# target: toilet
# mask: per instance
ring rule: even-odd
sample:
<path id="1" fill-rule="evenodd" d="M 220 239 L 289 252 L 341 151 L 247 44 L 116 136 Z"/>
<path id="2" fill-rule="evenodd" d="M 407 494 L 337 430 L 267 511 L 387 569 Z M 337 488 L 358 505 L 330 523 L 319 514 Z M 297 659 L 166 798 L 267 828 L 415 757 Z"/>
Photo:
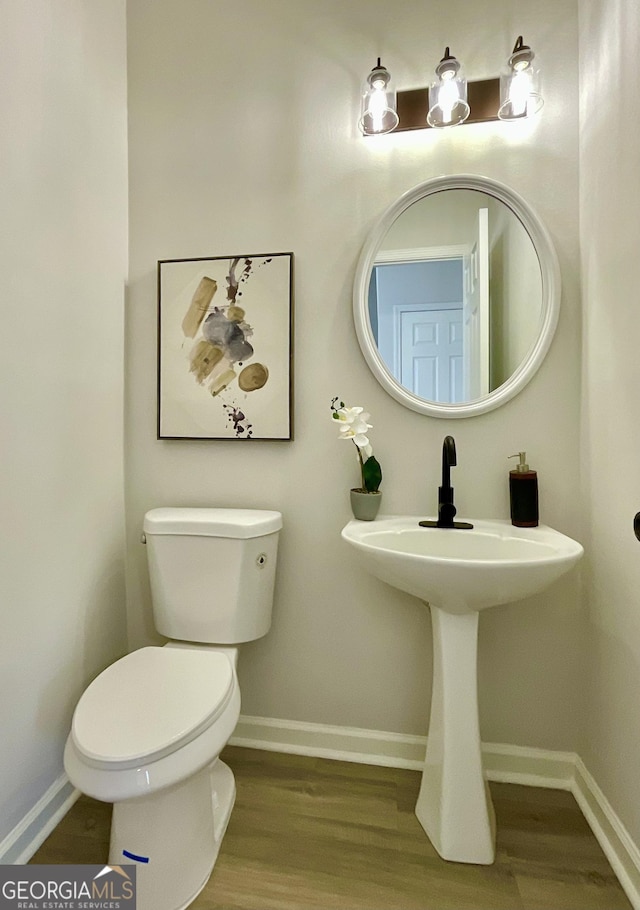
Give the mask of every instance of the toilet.
<path id="1" fill-rule="evenodd" d="M 204 508 L 157 508 L 145 514 L 143 539 L 146 543 L 155 627 L 171 641 L 163 646 L 141 648 L 113 663 L 91 683 L 78 702 L 65 748 L 64 763 L 69 780 L 84 794 L 114 804 L 108 863 L 112 866 L 136 865 L 137 910 L 179 910 L 188 906 L 203 888 L 213 869 L 235 799 L 234 774 L 218 757 L 237 725 L 240 709 L 240 694 L 236 671 L 238 645 L 264 636 L 270 629 L 279 532 L 283 521 L 278 511 Z"/>

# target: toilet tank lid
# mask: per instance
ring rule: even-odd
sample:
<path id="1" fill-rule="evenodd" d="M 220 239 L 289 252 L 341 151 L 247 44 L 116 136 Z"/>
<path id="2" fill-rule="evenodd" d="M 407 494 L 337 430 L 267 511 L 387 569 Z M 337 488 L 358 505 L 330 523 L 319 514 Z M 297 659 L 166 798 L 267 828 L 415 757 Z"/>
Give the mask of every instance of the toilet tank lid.
<path id="1" fill-rule="evenodd" d="M 279 511 L 243 509 L 211 508 L 180 508 L 167 507 L 153 509 L 145 514 L 143 528 L 146 535 L 181 535 L 238 538 L 246 539 L 268 535 L 282 529 L 282 515 Z"/>

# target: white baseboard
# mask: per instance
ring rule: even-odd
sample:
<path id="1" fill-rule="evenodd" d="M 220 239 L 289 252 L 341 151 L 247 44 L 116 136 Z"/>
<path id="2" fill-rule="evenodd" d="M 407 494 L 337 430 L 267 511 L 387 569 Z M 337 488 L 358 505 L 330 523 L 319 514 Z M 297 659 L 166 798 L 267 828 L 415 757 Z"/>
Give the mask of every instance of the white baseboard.
<path id="1" fill-rule="evenodd" d="M 484 765 L 488 779 L 492 781 L 567 790 L 572 792 L 635 910 L 640 910 L 640 851 L 580 758 L 576 753 L 546 750 L 485 742 L 482 747 Z M 245 747 L 382 766 L 421 770 L 426 748 L 426 737 L 397 734 L 378 731 L 241 715 L 230 744 Z"/>
<path id="2" fill-rule="evenodd" d="M 578 756 L 571 790 L 591 828 L 635 910 L 640 910 L 640 851 L 597 783 Z"/>
<path id="3" fill-rule="evenodd" d="M 426 750 L 426 736 L 408 735 L 369 730 L 242 715 L 229 744 L 253 748 L 382 766 L 421 770 Z M 570 790 L 577 756 L 573 753 L 550 751 L 499 744 L 485 743 L 482 748 L 485 767 L 489 780 Z"/>
<path id="4" fill-rule="evenodd" d="M 259 749 L 360 763 L 418 770 L 422 767 L 426 745 L 426 737 L 413 736 L 370 730 L 241 715 L 229 744 Z"/>
<path id="5" fill-rule="evenodd" d="M 64 772 L 49 788 L 15 828 L 0 843 L 0 864 L 26 864 L 47 837 L 74 804 L 80 794 L 72 785 Z"/>

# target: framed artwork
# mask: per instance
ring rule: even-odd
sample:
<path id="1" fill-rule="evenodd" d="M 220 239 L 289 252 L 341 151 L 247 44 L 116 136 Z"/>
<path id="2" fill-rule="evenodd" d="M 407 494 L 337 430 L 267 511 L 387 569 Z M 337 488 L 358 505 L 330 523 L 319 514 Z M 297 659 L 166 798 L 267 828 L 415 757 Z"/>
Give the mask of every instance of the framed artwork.
<path id="1" fill-rule="evenodd" d="M 158 261 L 158 439 L 196 439 L 287 440 L 292 438 L 292 373 L 293 313 L 292 298 L 293 252 L 189 259 Z"/>

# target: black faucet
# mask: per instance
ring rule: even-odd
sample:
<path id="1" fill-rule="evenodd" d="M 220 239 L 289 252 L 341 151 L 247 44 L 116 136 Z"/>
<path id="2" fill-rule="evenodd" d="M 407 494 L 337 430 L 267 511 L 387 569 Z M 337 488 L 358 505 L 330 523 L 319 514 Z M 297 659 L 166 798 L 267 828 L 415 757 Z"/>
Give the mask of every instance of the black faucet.
<path id="1" fill-rule="evenodd" d="M 454 504 L 454 493 L 450 478 L 450 468 L 457 465 L 457 459 L 455 441 L 452 436 L 446 436 L 443 442 L 442 455 L 442 484 L 438 489 L 438 521 L 420 521 L 419 525 L 423 527 L 429 527 L 465 529 L 469 529 L 474 526 L 466 522 L 455 522 L 456 508 Z"/>
<path id="2" fill-rule="evenodd" d="M 438 490 L 438 516 L 437 527 L 454 528 L 453 520 L 457 510 L 454 504 L 454 492 L 450 480 L 450 468 L 457 465 L 455 441 L 452 436 L 446 436 L 443 442 L 442 455 L 442 484 Z"/>

